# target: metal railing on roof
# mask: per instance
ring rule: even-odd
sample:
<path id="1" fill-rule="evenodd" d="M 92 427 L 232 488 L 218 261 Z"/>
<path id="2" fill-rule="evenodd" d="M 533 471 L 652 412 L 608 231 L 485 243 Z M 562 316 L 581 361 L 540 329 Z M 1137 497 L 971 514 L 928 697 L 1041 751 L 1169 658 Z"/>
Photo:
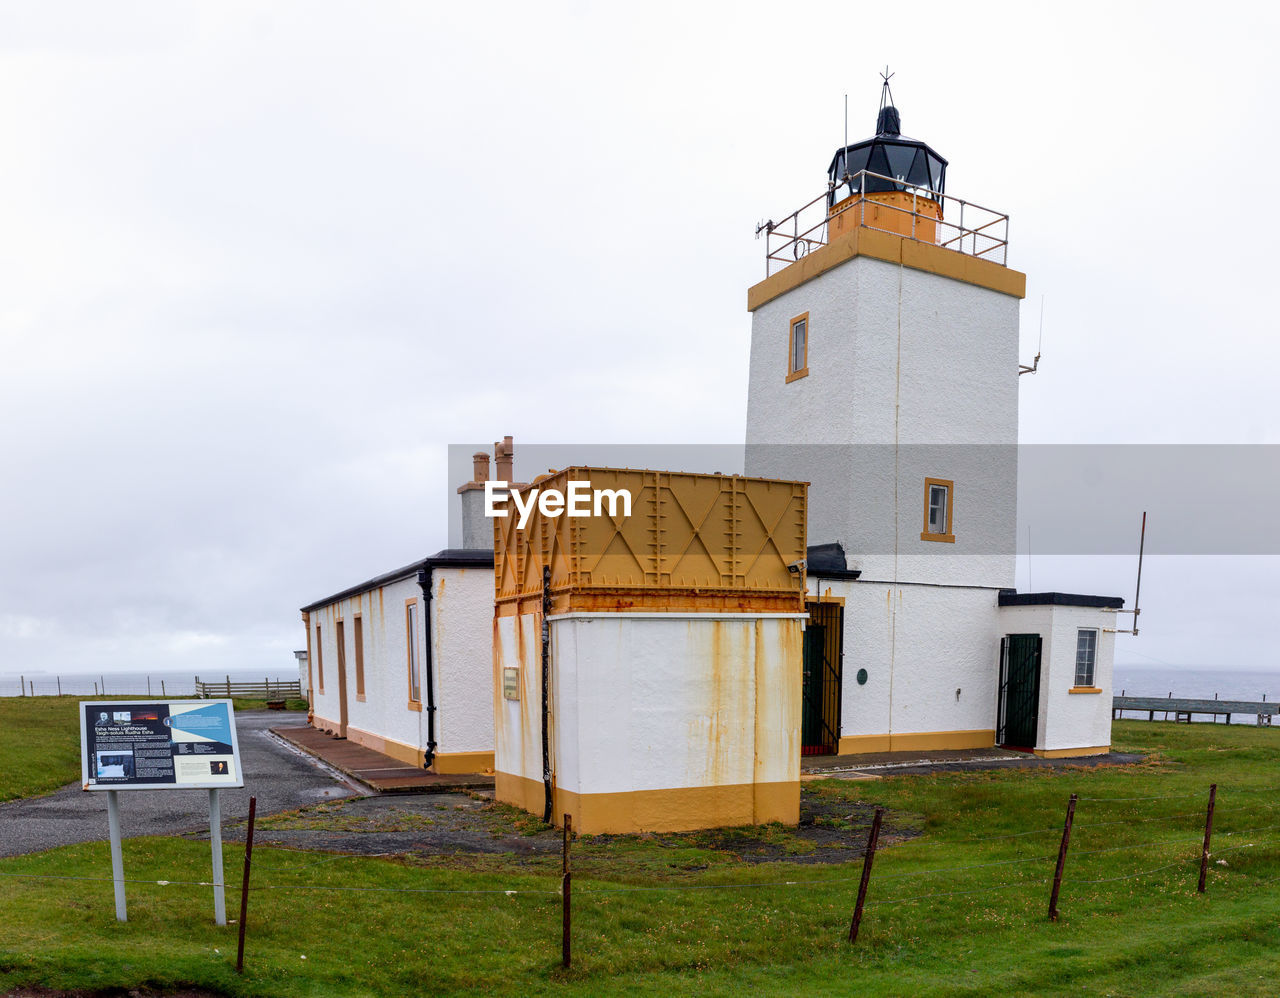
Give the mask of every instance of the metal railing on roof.
<path id="1" fill-rule="evenodd" d="M 926 188 L 908 185 L 895 178 L 863 170 L 841 181 L 780 221 L 770 220 L 757 227 L 757 238 L 762 232 L 766 239 L 766 277 L 827 244 L 831 221 L 842 215 L 854 225 L 884 231 L 1006 265 L 1009 215 Z M 874 196 L 882 191 L 867 191 L 867 187 L 883 187 L 887 184 L 890 190 L 911 195 L 911 205 L 894 204 Z M 833 192 L 840 189 L 859 191 L 851 196 L 831 207 Z M 868 216 L 867 206 L 875 206 L 874 217 L 888 211 L 889 225 Z"/>

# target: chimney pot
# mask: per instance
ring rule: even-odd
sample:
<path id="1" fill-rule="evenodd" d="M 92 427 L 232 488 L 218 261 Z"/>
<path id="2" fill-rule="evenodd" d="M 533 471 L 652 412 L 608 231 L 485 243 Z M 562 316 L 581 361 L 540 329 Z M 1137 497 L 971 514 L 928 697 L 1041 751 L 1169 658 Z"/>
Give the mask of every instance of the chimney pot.
<path id="1" fill-rule="evenodd" d="M 496 471 L 497 480 L 510 483 L 512 479 L 513 456 L 514 450 L 512 436 L 505 436 L 501 443 L 495 443 Z"/>

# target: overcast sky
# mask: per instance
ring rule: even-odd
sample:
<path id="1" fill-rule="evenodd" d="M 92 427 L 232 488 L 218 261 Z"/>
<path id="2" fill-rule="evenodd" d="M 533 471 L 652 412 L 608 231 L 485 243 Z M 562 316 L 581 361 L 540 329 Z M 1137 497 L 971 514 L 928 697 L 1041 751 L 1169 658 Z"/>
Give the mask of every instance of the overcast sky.
<path id="1" fill-rule="evenodd" d="M 835 4 L 27 3 L 0 6 L 0 268 L 0 672 L 287 668 L 304 638 L 298 606 L 446 546 L 447 445 L 514 435 L 518 443 L 740 443 L 744 433 L 749 324 L 744 292 L 765 273 L 756 222 L 785 215 L 822 191 L 848 93 L 851 140 L 873 131 L 881 67 L 889 63 L 904 129 L 949 157 L 948 192 L 1011 214 L 1009 265 L 1028 273 L 1021 352 L 1033 355 L 1045 298 L 1041 372 L 1020 380 L 1024 443 L 1278 443 L 1273 196 L 1280 84 L 1271 51 L 1280 23 L 1262 4 L 895 5 L 870 18 L 866 7 Z M 1201 555 L 1150 559 L 1144 578 L 1144 634 L 1119 641 L 1117 661 L 1279 667 L 1268 626 L 1280 596 L 1280 558 Z M 1133 559 L 1032 557 L 1033 588 L 1132 594 Z"/>

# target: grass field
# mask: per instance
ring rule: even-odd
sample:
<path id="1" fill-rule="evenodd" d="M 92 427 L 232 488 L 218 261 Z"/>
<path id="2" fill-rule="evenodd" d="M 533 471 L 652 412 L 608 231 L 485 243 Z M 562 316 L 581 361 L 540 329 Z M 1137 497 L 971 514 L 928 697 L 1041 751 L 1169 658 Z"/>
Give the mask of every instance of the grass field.
<path id="1" fill-rule="evenodd" d="M 82 700 L 146 700 L 146 697 L 39 697 L 0 697 L 0 801 L 43 794 L 80 779 L 78 703 Z M 265 701 L 237 700 L 233 703 L 237 710 L 265 709 Z M 306 701 L 288 701 L 289 709 L 306 709 Z"/>
<path id="2" fill-rule="evenodd" d="M 109 881 L 27 877 L 108 878 L 110 866 L 104 843 L 1 861 L 0 984 L 88 989 L 196 987 L 230 995 L 572 994 L 1149 995 L 1274 995 L 1280 988 L 1280 729 L 1128 722 L 1115 725 L 1116 746 L 1149 754 L 1148 762 L 1127 768 L 1007 771 L 806 784 L 806 792 L 886 806 L 896 826 L 920 832 L 878 853 L 860 938 L 853 947 L 846 940 L 861 864 L 741 863 L 696 835 L 580 839 L 575 847 L 573 968 L 559 967 L 560 911 L 556 857 L 444 856 L 416 862 L 255 849 L 245 976 L 234 975 L 235 927 L 214 928 L 209 890 L 186 882 L 208 880 L 208 844 L 174 839 L 130 840 L 124 850 L 129 887 L 130 922 L 114 921 Z M 1056 924 L 1045 917 L 1067 796 L 1080 795 Z M 1208 784 L 1220 785 L 1207 894 L 1195 890 Z M 242 848 L 225 847 L 228 880 L 238 882 Z M 791 832 L 775 826 L 749 833 L 785 843 Z"/>

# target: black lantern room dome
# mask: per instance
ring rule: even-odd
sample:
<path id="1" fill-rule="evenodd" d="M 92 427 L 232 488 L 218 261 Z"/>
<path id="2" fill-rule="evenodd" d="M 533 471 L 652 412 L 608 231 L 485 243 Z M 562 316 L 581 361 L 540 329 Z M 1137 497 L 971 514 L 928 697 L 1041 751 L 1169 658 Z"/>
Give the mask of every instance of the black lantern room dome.
<path id="1" fill-rule="evenodd" d="M 894 104 L 886 82 L 882 95 L 882 104 L 878 116 L 875 136 L 837 150 L 828 169 L 830 193 L 828 202 L 833 205 L 853 195 L 913 190 L 929 196 L 926 192 L 931 190 L 938 197 L 944 192 L 947 161 L 926 143 L 901 134 L 900 114 Z M 858 176 L 864 171 L 882 176 Z"/>

